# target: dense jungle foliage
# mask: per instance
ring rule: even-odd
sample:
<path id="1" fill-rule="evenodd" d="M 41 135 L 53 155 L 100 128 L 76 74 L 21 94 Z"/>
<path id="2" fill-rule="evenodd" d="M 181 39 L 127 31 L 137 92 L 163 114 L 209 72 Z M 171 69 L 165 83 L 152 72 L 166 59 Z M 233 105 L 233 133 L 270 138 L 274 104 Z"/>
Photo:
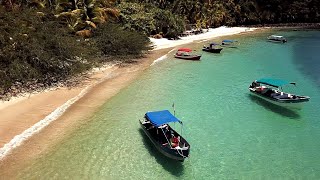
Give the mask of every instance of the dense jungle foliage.
<path id="1" fill-rule="evenodd" d="M 111 6 L 112 1 L 102 1 L 97 0 L 93 1 L 29 1 L 7 0 L 2 2 L 0 10 L 0 99 L 16 95 L 22 92 L 26 92 L 58 85 L 71 83 L 67 80 L 88 70 L 94 66 L 98 66 L 105 61 L 111 61 L 124 62 L 130 59 L 140 57 L 150 49 L 150 40 L 142 33 L 128 30 L 118 25 L 118 10 Z"/>
<path id="2" fill-rule="evenodd" d="M 119 7 L 120 11 L 120 15 L 125 25 L 136 30 L 143 31 L 147 34 L 164 33 L 165 37 L 168 31 L 181 32 L 181 26 L 187 24 L 192 24 L 198 28 L 205 27 L 215 27 L 223 25 L 231 26 L 240 25 L 258 25 L 284 23 L 320 23 L 320 0 L 127 0 L 127 3 L 122 3 Z M 161 9 L 170 12 L 170 14 L 164 14 L 165 20 L 170 19 L 169 23 L 160 22 L 163 19 L 155 19 L 156 14 L 161 13 Z"/>
<path id="3" fill-rule="evenodd" d="M 320 23 L 320 0 L 314 0 L 80 0 L 0 0 L 0 98 L 9 97 L 18 93 L 51 86 L 63 82 L 70 78 L 106 61 L 114 60 L 123 61 L 141 56 L 150 49 L 148 36 L 155 35 L 171 38 L 175 38 L 191 24 L 196 28 L 213 27 L 224 25 L 230 26 L 287 23 Z"/>

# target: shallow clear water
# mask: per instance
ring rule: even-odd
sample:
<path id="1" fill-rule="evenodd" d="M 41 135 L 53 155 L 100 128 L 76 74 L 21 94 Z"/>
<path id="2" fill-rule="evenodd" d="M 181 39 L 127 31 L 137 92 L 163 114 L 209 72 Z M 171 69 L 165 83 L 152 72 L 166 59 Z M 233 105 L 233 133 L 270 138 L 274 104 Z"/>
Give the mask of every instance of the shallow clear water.
<path id="1" fill-rule="evenodd" d="M 320 81 L 319 67 L 320 31 L 282 31 L 278 33 L 289 38 L 287 44 L 267 43 L 266 38 L 270 33 L 259 33 L 236 37 L 241 43 L 239 48 L 226 48 L 219 54 L 202 53 L 202 62 L 193 62 L 169 58 L 150 67 L 140 78 L 109 101 L 84 125 L 45 155 L 36 160 L 19 174 L 20 178 L 71 179 L 320 179 L 320 123 L 319 119 Z M 184 122 L 183 134 L 191 145 L 191 156 L 183 163 L 173 161 L 166 158 L 156 150 L 140 129 L 138 121 L 147 111 L 167 109 L 171 110 L 171 106 L 174 101 L 176 108 L 176 116 Z M 301 111 L 293 111 L 273 106 L 248 94 L 248 87 L 251 82 L 259 77 L 274 77 L 286 79 L 297 82 L 296 93 L 311 96 L 311 101 L 307 103 Z M 194 47 L 200 52 L 202 44 L 195 44 Z M 176 129 L 181 132 L 177 124 Z"/>

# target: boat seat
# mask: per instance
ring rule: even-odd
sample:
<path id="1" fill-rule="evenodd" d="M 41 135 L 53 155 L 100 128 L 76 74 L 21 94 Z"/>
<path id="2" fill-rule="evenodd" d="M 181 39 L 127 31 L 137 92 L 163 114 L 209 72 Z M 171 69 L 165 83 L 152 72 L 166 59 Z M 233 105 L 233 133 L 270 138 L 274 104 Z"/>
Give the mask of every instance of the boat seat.
<path id="1" fill-rule="evenodd" d="M 184 150 L 186 150 L 190 148 L 186 146 L 182 147 L 178 146 L 176 147 L 175 148 L 175 149 Z"/>

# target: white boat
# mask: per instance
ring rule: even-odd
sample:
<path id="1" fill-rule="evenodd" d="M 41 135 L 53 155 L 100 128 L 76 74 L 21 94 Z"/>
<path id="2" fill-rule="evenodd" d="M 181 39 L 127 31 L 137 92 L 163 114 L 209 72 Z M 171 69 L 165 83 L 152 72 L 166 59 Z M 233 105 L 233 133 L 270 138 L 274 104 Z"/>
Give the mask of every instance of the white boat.
<path id="1" fill-rule="evenodd" d="M 289 85 L 294 85 L 297 83 L 290 82 L 283 80 L 279 79 L 264 78 L 257 80 L 256 80 L 250 85 L 249 89 L 252 95 L 259 97 L 262 99 L 272 103 L 279 106 L 285 107 L 291 109 L 301 109 L 303 104 L 309 101 L 310 97 L 288 93 L 282 91 L 282 86 Z"/>
<path id="2" fill-rule="evenodd" d="M 267 37 L 268 40 L 274 42 L 279 42 L 283 43 L 287 42 L 286 38 L 282 37 L 284 36 L 275 35 L 271 35 Z"/>

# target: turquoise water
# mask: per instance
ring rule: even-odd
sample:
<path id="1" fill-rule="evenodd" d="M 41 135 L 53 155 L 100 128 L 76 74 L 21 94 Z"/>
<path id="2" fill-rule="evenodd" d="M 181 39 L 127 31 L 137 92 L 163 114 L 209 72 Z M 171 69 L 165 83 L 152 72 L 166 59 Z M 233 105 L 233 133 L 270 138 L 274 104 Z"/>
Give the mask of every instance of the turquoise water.
<path id="1" fill-rule="evenodd" d="M 239 48 L 224 49 L 221 54 L 203 53 L 202 61 L 195 62 L 172 59 L 173 53 L 169 54 L 169 58 L 152 66 L 138 79 L 105 104 L 86 124 L 75 130 L 73 134 L 65 139 L 51 151 L 32 162 L 30 166 L 19 173 L 19 178 L 36 179 L 193 179 L 320 179 L 320 123 L 319 119 L 320 95 L 320 76 L 318 72 L 320 64 L 320 31 L 282 31 L 278 33 L 288 37 L 288 44 L 279 44 L 267 42 L 266 37 L 271 33 L 261 33 L 236 37 L 241 43 Z M 176 114 L 184 123 L 183 134 L 191 145 L 191 156 L 183 164 L 166 158 L 156 150 L 142 132 L 138 122 L 143 116 L 146 111 L 167 109 L 171 110 L 171 106 L 174 101 L 176 108 Z M 259 77 L 275 77 L 287 79 L 297 82 L 296 93 L 311 96 L 311 101 L 307 103 L 301 111 L 293 111 L 273 106 L 248 94 L 248 87 L 251 82 Z M 194 48 L 200 50 L 203 44 L 194 44 Z M 180 132 L 178 125 L 176 129 Z"/>

